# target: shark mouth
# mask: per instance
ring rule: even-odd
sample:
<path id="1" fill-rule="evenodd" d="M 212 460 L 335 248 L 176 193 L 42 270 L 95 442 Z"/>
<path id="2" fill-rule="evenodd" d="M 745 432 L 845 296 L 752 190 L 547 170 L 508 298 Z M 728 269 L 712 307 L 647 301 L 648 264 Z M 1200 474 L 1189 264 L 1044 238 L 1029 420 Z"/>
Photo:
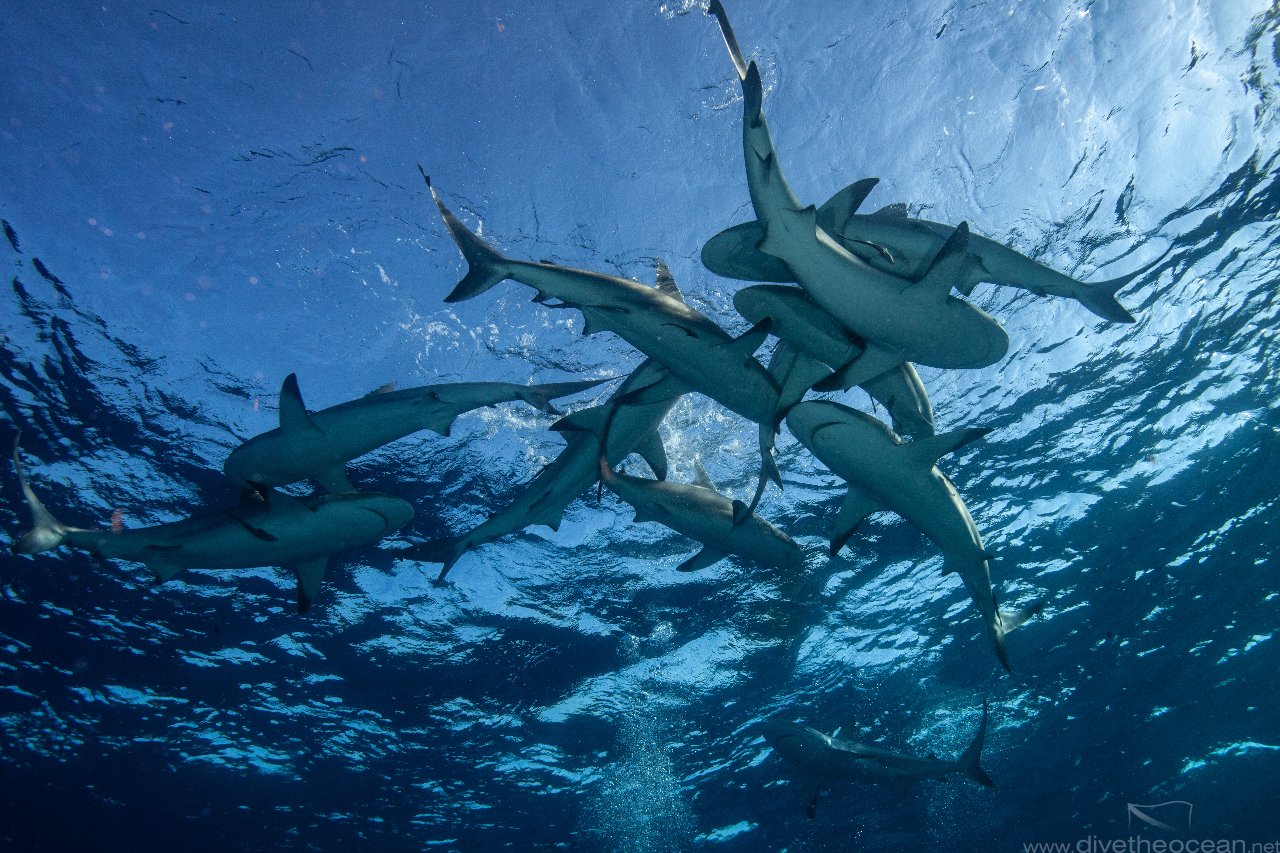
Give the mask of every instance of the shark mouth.
<path id="1" fill-rule="evenodd" d="M 379 511 L 365 506 L 363 509 L 379 517 L 385 526 L 390 527 L 391 523 L 389 519 Z"/>
<path id="2" fill-rule="evenodd" d="M 842 422 L 832 420 L 834 421 L 827 421 L 816 425 L 812 430 L 810 434 L 812 439 L 816 439 L 820 432 L 828 428 L 840 426 Z"/>

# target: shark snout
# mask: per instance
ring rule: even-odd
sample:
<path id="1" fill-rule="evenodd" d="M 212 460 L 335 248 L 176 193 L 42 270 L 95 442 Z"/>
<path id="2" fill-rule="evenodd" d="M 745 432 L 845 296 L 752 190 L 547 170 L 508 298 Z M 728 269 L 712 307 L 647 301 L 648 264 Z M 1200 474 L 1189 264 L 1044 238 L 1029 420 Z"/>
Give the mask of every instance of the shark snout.
<path id="1" fill-rule="evenodd" d="M 413 518 L 414 512 L 412 506 L 407 502 L 397 498 L 385 497 L 368 501 L 360 508 L 379 517 L 384 525 L 384 530 L 389 531 L 400 527 L 406 524 Z"/>
<path id="2" fill-rule="evenodd" d="M 772 745 L 776 747 L 778 743 L 788 738 L 800 737 L 805 727 L 793 722 L 779 719 L 770 719 L 759 722 L 756 727 L 756 732 Z"/>

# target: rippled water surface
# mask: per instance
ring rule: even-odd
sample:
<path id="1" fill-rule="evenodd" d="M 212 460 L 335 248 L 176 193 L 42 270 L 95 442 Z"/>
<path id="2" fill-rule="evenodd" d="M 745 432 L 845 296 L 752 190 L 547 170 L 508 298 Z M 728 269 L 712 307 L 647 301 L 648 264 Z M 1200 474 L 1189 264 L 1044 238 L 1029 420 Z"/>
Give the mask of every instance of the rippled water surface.
<path id="1" fill-rule="evenodd" d="M 414 503 L 412 525 L 335 563 L 310 614 L 293 612 L 293 580 L 284 570 L 190 571 L 159 587 L 143 567 L 70 552 L 0 557 L 0 838 L 15 849 L 178 849 L 1021 850 L 1026 842 L 1139 837 L 1280 840 L 1276 534 L 1280 417 L 1276 407 L 1280 14 L 1266 1 L 730 4 L 742 49 L 760 64 L 778 154 L 800 199 L 817 203 L 859 177 L 880 177 L 868 208 L 906 201 L 913 215 L 971 227 L 1086 281 L 1153 267 L 1120 296 L 1137 323 L 1105 324 L 1075 303 L 982 284 L 971 298 L 1009 331 L 1009 355 L 982 371 L 921 370 L 943 430 L 982 425 L 994 431 L 940 463 L 962 493 L 990 550 L 1000 600 L 1046 609 L 1009 639 L 1010 675 L 993 658 L 966 592 L 930 542 L 894 515 L 876 514 L 833 559 L 826 540 L 845 489 L 784 428 L 777 447 L 786 489 L 767 491 L 760 511 L 801 543 L 806 567 L 791 574 L 730 560 L 695 575 L 674 570 L 697 546 L 593 490 L 571 506 L 559 531 L 537 526 L 466 554 L 439 589 L 434 567 L 398 556 L 408 544 L 466 531 L 497 510 L 564 446 L 550 415 L 512 404 L 464 415 L 448 438 L 420 432 L 359 460 L 351 479 Z M 0 95 L 0 207 L 11 286 L 0 298 L 0 395 L 7 443 L 19 426 L 32 484 L 59 518 L 84 526 L 149 526 L 237 500 L 221 463 L 242 440 L 276 426 L 278 383 L 294 371 L 310 408 L 330 406 L 382 386 L 482 380 L 547 382 L 625 375 L 643 358 L 611 333 L 583 337 L 579 314 L 529 302 L 530 290 L 510 281 L 469 302 L 443 303 L 465 268 L 417 172 L 420 164 L 461 218 L 507 253 L 652 281 L 655 258 L 665 259 L 690 303 L 737 335 L 747 328 L 730 301 L 741 284 L 712 276 L 698 259 L 708 237 L 752 216 L 742 167 L 740 90 L 714 23 L 696 3 L 180 3 L 20 4 L 7 12 Z M 984 697 L 992 709 L 982 764 L 998 786 L 926 781 L 907 790 L 833 783 L 806 819 L 807 787 L 756 733 L 758 722 L 777 715 L 914 755 L 959 756 L 977 728 Z M 754 485 L 756 428 L 704 398 L 683 397 L 661 428 L 675 481 L 690 481 L 698 458 L 723 490 L 744 498 Z M 1 477 L 0 526 L 15 539 L 30 522 L 12 470 Z M 1190 802 L 1190 826 L 1150 827 L 1129 806 Z"/>

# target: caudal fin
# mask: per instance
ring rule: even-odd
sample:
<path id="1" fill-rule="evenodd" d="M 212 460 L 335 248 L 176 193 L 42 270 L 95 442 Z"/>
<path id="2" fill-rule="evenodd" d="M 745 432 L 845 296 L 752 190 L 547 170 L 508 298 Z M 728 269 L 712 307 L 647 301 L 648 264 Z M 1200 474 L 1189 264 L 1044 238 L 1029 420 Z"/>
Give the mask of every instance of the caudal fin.
<path id="1" fill-rule="evenodd" d="M 735 35 L 723 6 L 719 0 L 712 0 L 706 12 L 716 18 L 725 42 L 740 79 L 745 79 L 747 72 L 747 66 L 744 60 Z"/>
<path id="2" fill-rule="evenodd" d="M 473 233 L 445 206 L 425 172 L 418 166 L 449 231 L 469 265 L 468 272 L 443 301 L 451 303 L 461 301 L 477 296 L 508 277 L 508 263 L 506 258 L 485 243 Z"/>
<path id="3" fill-rule="evenodd" d="M 555 383 L 527 386 L 521 393 L 521 398 L 530 405 L 542 411 L 556 415 L 563 414 L 551 402 L 556 399 L 576 394 L 612 380 L 613 376 L 607 378 L 574 382 Z"/>
<path id="4" fill-rule="evenodd" d="M 1111 322 L 1124 323 L 1135 323 L 1135 318 L 1116 298 L 1115 294 L 1130 283 L 1145 270 L 1139 271 L 1119 278 L 1097 283 L 1085 283 L 1075 295 L 1075 299 L 1096 315 Z"/>
<path id="5" fill-rule="evenodd" d="M 33 527 L 19 539 L 14 548 L 16 553 L 30 554 L 52 549 L 60 545 L 70 529 L 57 520 L 42 504 L 28 483 L 20 459 L 20 446 L 21 430 L 14 441 L 13 460 L 21 489 L 33 519 Z"/>
<path id="6" fill-rule="evenodd" d="M 442 563 L 441 570 L 433 582 L 436 586 L 443 584 L 448 573 L 470 546 L 464 537 L 449 537 L 425 542 L 399 552 L 396 556 L 427 563 Z"/>
<path id="7" fill-rule="evenodd" d="M 1094 314 L 1111 322 L 1132 323 L 1136 320 L 1131 313 L 1120 304 L 1116 297 L 1117 292 L 1132 283 L 1137 279 L 1150 273 L 1170 254 L 1176 244 L 1172 244 L 1153 261 L 1132 273 L 1105 281 L 1092 283 L 1081 283 L 1074 297 Z"/>
<path id="8" fill-rule="evenodd" d="M 1047 603 L 1042 599 L 1027 607 L 1012 610 L 1000 609 L 1000 617 L 1002 633 L 1006 635 L 1022 625 L 1027 621 L 1041 612 Z"/>
<path id="9" fill-rule="evenodd" d="M 995 783 L 979 765 L 980 753 L 984 743 L 988 720 L 988 704 L 984 698 L 983 714 L 979 728 L 972 742 L 962 755 L 958 762 L 965 773 L 981 784 L 988 787 L 995 787 Z"/>

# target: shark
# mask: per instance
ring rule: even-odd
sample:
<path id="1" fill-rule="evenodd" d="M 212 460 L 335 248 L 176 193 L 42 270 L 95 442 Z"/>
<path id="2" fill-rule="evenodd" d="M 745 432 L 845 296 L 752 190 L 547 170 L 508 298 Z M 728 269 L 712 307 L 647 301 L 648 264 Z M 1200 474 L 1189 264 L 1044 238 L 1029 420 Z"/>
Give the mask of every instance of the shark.
<path id="1" fill-rule="evenodd" d="M 962 773 L 983 786 L 994 787 L 994 782 L 978 763 L 988 727 L 988 707 L 984 700 L 981 722 L 971 743 L 955 761 L 942 759 L 931 753 L 924 757 L 895 752 L 828 735 L 809 726 L 783 719 L 770 719 L 759 724 L 758 730 L 776 753 L 802 771 L 814 785 L 814 793 L 808 804 L 808 815 L 812 818 L 816 809 L 817 785 L 832 779 L 896 785 L 904 791 L 915 782 L 930 779 L 942 779 L 956 773 Z"/>
<path id="2" fill-rule="evenodd" d="M 605 458 L 598 459 L 601 483 L 634 508 L 636 523 L 655 521 L 703 544 L 703 548 L 678 566 L 678 572 L 693 572 L 712 566 L 732 554 L 753 562 L 784 569 L 796 569 L 803 565 L 803 555 L 798 545 L 788 535 L 754 512 L 748 513 L 740 501 L 733 501 L 719 492 L 699 462 L 695 460 L 695 481 L 690 484 L 666 482 L 615 472 Z M 575 415 L 570 415 L 552 428 L 580 428 Z M 744 515 L 746 520 L 735 524 L 735 519 Z"/>
<path id="3" fill-rule="evenodd" d="M 880 270 L 913 281 L 921 280 L 954 231 L 956 226 L 910 217 L 905 204 L 895 203 L 866 214 L 848 210 L 848 198 L 864 198 L 879 180 L 870 177 L 848 186 L 820 209 L 819 227 L 848 251 Z M 1022 289 L 1037 295 L 1074 299 L 1099 318 L 1116 323 L 1133 323 L 1136 318 L 1118 301 L 1116 293 L 1150 271 L 1152 264 L 1111 280 L 1088 283 L 1059 272 L 998 241 L 970 232 L 966 250 L 977 260 L 967 268 L 968 277 L 952 283 L 961 294 L 969 296 L 977 284 L 985 282 Z M 702 248 L 701 262 L 715 274 L 741 280 L 785 283 L 797 280 L 784 261 L 755 248 L 765 236 L 765 228 L 757 220 L 730 227 L 711 238 Z"/>
<path id="4" fill-rule="evenodd" d="M 743 317 L 754 323 L 770 319 L 770 332 L 796 350 L 834 369 L 854 361 L 865 348 L 859 340 L 813 301 L 798 287 L 761 284 L 739 289 L 733 296 L 734 306 Z M 927 392 L 912 363 L 905 362 L 877 377 L 862 382 L 861 387 L 888 411 L 896 432 L 912 437 L 927 437 L 934 434 L 934 416 Z M 822 371 L 817 378 L 824 378 L 829 371 Z"/>
<path id="5" fill-rule="evenodd" d="M 841 246 L 819 225 L 820 221 L 846 221 L 862 202 L 857 192 L 841 193 L 821 211 L 812 205 L 803 208 L 784 177 L 762 109 L 763 89 L 757 65 L 745 63 L 721 1 L 712 0 L 708 12 L 716 17 L 741 83 L 744 98 L 743 145 L 749 194 L 764 235 L 755 248 L 783 262 L 799 284 L 817 304 L 867 343 L 860 356 L 816 388 L 826 390 L 876 377 L 904 362 L 949 369 L 986 367 L 1002 359 L 1008 349 L 1009 337 L 994 318 L 967 302 L 950 295 L 955 281 L 968 281 L 975 260 L 968 250 L 968 223 L 960 223 L 933 258 L 928 270 L 916 282 L 882 271 Z"/>
<path id="6" fill-rule="evenodd" d="M 660 276 L 656 288 L 628 279 L 541 262 L 526 262 L 505 257 L 475 235 L 450 211 L 423 172 L 433 197 L 448 229 L 467 262 L 469 270 L 444 301 L 452 303 L 472 298 L 510 278 L 536 290 L 536 301 L 545 303 L 554 298 L 562 306 L 579 310 L 585 319 L 584 334 L 611 331 L 663 366 L 688 387 L 714 399 L 733 412 L 759 425 L 761 454 L 760 485 L 750 507 L 754 509 L 766 479 L 782 485 L 771 451 L 780 417 L 778 383 L 753 356 L 768 335 L 768 322 L 758 324 L 735 339 L 709 318 L 688 305 L 670 276 Z"/>
<path id="7" fill-rule="evenodd" d="M 865 518 L 878 511 L 893 511 L 914 526 L 943 551 L 945 573 L 957 572 L 982 617 L 988 637 L 1003 667 L 1010 669 L 1004 637 L 1037 611 L 1001 611 L 991 585 L 989 562 L 993 557 L 986 550 L 970 513 L 951 480 L 934 465 L 937 459 L 985 436 L 990 430 L 983 428 L 967 428 L 905 443 L 880 421 L 863 412 L 829 400 L 808 400 L 795 405 L 787 415 L 787 423 L 794 436 L 825 466 L 848 483 L 848 491 L 832 528 L 830 554 L 837 554 Z"/>
<path id="8" fill-rule="evenodd" d="M 279 566 L 291 569 L 297 578 L 297 612 L 306 613 L 319 591 L 332 554 L 372 543 L 412 520 L 413 506 L 398 497 L 376 493 L 331 494 L 298 498 L 261 486 L 247 491 L 240 505 L 149 527 L 116 531 L 75 528 L 62 523 L 45 508 L 29 484 L 21 463 L 20 448 L 15 440 L 13 458 L 23 495 L 33 518 L 33 528 L 18 540 L 14 551 L 29 555 L 66 545 L 89 552 L 97 557 L 143 563 L 161 581 L 169 580 L 184 568 L 221 569 Z"/>
<path id="9" fill-rule="evenodd" d="M 519 399 L 547 413 L 561 414 L 550 401 L 582 392 L 609 380 L 603 379 L 529 386 L 511 383 L 487 382 L 438 384 L 394 391 L 381 391 L 313 413 L 306 411 L 295 373 L 283 381 L 279 398 L 279 427 L 250 439 L 232 452 L 224 465 L 224 473 L 237 483 L 281 486 L 309 478 L 331 493 L 356 492 L 346 473 L 346 463 L 385 444 L 426 428 L 448 437 L 453 422 L 462 412 Z"/>
<path id="10" fill-rule="evenodd" d="M 592 428 L 563 432 L 567 443 L 563 451 L 522 488 L 508 505 L 462 535 L 421 543 L 398 552 L 398 556 L 423 562 L 442 563 L 435 584 L 443 584 L 450 570 L 464 554 L 486 543 L 539 523 L 557 531 L 566 507 L 599 479 L 600 434 L 607 434 L 606 460 L 616 465 L 633 452 L 639 454 L 659 479 L 667 477 L 668 461 L 657 427 L 687 388 L 662 365 L 649 358 L 633 371 L 605 404 L 575 412 L 576 419 Z"/>

